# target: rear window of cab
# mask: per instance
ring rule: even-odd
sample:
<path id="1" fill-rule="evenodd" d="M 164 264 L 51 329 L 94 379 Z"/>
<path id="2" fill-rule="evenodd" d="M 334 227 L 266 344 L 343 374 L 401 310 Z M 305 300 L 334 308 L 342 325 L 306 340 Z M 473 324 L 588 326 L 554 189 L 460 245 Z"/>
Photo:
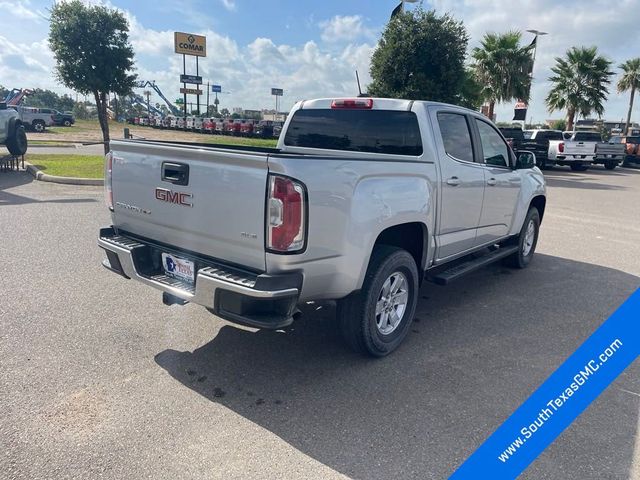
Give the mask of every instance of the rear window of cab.
<path id="1" fill-rule="evenodd" d="M 396 155 L 419 156 L 424 152 L 417 117 L 414 112 L 389 110 L 353 109 L 302 109 L 295 112 L 286 131 L 284 142 L 287 146 Z"/>

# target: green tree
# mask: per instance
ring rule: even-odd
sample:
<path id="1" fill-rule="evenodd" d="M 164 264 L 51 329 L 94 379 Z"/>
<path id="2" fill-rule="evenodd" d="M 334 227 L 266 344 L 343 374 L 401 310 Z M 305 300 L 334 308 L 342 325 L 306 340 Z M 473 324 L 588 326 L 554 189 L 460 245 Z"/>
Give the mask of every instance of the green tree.
<path id="1" fill-rule="evenodd" d="M 468 39 L 468 35 L 463 24 L 447 14 L 439 16 L 433 11 L 418 9 L 399 13 L 390 20 L 385 29 L 372 57 L 370 70 L 372 82 L 368 87 L 368 92 L 375 96 L 439 101 L 453 103 L 460 101 L 462 87 L 465 80 L 465 68 L 464 64 Z"/>
<path id="2" fill-rule="evenodd" d="M 489 104 L 488 118 L 493 118 L 494 111 L 496 103 L 507 102 L 518 99 L 527 102 L 529 96 L 530 74 L 532 62 L 531 47 L 520 45 L 521 33 L 517 31 L 510 31 L 502 34 L 492 33 L 485 34 L 479 47 L 474 48 L 472 52 L 473 67 L 477 80 L 482 86 L 482 93 L 484 98 Z"/>
<path id="3" fill-rule="evenodd" d="M 119 95 L 127 95 L 134 88 L 136 75 L 132 74 L 134 53 L 128 37 L 129 25 L 124 15 L 117 10 L 100 5 L 86 5 L 80 0 L 55 3 L 51 10 L 50 21 L 49 44 L 56 60 L 56 75 L 58 80 L 67 87 L 85 95 L 93 94 L 96 104 L 98 117 L 102 132 L 105 152 L 109 150 L 109 128 L 107 110 L 109 93 L 113 92 Z"/>
<path id="4" fill-rule="evenodd" d="M 567 123 L 565 119 L 558 119 L 560 120 L 555 120 L 551 122 L 550 127 L 551 129 L 564 131 L 567 130 Z"/>
<path id="5" fill-rule="evenodd" d="M 484 100 L 483 93 L 483 88 L 477 79 L 473 70 L 468 68 L 465 71 L 464 78 L 459 95 L 459 97 L 454 103 L 473 110 L 478 110 L 481 106 Z"/>
<path id="6" fill-rule="evenodd" d="M 623 134 L 627 134 L 630 126 L 635 93 L 640 86 L 640 58 L 635 58 L 626 61 L 618 67 L 623 70 L 623 73 L 617 84 L 617 89 L 619 93 L 630 91 L 630 96 L 628 112 Z"/>
<path id="7" fill-rule="evenodd" d="M 555 65 L 551 68 L 553 75 L 548 79 L 554 84 L 546 98 L 546 102 L 549 112 L 556 110 L 567 110 L 567 130 L 573 130 L 576 113 L 585 117 L 594 112 L 600 117 L 604 112 L 604 103 L 609 92 L 607 87 L 611 82 L 612 71 L 610 71 L 611 61 L 598 54 L 597 47 L 573 47 L 566 52 L 565 57 L 557 57 Z"/>

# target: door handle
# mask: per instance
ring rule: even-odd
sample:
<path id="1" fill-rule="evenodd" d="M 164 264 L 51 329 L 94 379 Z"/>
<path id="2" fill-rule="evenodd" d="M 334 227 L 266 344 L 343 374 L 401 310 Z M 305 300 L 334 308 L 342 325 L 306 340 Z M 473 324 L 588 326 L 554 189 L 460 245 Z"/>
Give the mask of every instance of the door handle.
<path id="1" fill-rule="evenodd" d="M 491 179 L 487 180 L 487 185 L 491 186 L 495 186 L 497 183 L 496 179 L 494 178 L 489 178 Z"/>
<path id="2" fill-rule="evenodd" d="M 161 168 L 162 172 L 161 176 L 161 180 L 172 183 L 178 185 L 188 185 L 189 179 L 189 165 L 185 164 L 167 162 L 163 162 Z"/>
<path id="3" fill-rule="evenodd" d="M 460 180 L 455 176 L 448 178 L 446 182 L 449 185 L 453 186 L 457 186 L 460 184 Z"/>

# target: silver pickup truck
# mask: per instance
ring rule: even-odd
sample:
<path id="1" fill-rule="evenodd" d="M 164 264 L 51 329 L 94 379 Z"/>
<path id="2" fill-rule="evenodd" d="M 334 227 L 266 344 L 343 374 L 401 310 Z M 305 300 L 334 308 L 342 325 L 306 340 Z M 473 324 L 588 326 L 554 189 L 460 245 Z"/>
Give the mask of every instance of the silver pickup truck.
<path id="1" fill-rule="evenodd" d="M 224 319 L 258 328 L 281 329 L 291 324 L 300 304 L 311 300 L 337 300 L 337 314 L 343 335 L 352 349 L 381 357 L 396 349 L 409 331 L 423 278 L 443 285 L 492 261 L 503 260 L 517 268 L 525 268 L 533 256 L 546 203 L 544 178 L 530 152 L 513 153 L 495 126 L 480 114 L 460 107 L 430 102 L 373 98 L 304 100 L 293 106 L 275 149 L 220 147 L 152 141 L 113 141 L 105 162 L 105 193 L 113 224 L 100 230 L 98 244 L 106 251 L 105 268 L 163 291 L 165 304 L 197 303 Z"/>

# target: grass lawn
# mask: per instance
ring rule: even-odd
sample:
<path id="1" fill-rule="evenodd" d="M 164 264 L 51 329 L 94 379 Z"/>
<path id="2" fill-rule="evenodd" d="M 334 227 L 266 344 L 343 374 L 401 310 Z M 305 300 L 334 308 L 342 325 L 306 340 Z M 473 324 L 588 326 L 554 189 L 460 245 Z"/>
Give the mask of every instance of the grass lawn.
<path id="1" fill-rule="evenodd" d="M 103 178 L 103 157 L 98 155 L 78 155 L 56 154 L 33 154 L 29 153 L 26 157 L 26 160 L 34 165 L 45 173 L 50 175 L 71 177 L 84 178 Z"/>

